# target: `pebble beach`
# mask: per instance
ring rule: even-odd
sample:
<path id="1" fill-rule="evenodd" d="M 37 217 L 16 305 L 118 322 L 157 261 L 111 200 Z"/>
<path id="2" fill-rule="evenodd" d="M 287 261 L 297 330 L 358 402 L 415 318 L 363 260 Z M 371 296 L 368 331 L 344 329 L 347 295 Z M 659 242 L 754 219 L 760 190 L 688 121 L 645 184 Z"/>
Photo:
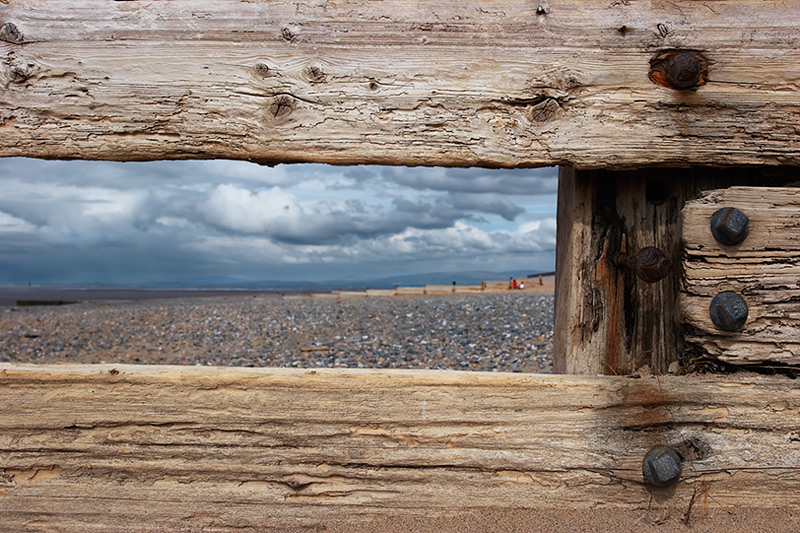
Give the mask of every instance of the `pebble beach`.
<path id="1" fill-rule="evenodd" d="M 479 294 L 324 299 L 304 298 L 283 298 L 279 295 L 239 295 L 117 301 L 92 301 L 59 306 L 10 307 L 0 310 L 0 362 L 48 364 L 61 363 L 158 364 L 260 367 L 441 369 L 512 372 L 550 372 L 553 334 L 553 295 L 522 291 Z"/>

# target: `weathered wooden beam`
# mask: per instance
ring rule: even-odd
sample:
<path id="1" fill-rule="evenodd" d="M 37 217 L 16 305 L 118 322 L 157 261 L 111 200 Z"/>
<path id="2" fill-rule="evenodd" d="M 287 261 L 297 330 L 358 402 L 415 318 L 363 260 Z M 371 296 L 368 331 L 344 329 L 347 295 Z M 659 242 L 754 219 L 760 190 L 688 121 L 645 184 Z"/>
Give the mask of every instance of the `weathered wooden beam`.
<path id="1" fill-rule="evenodd" d="M 680 305 L 682 244 L 681 210 L 686 202 L 701 195 L 703 191 L 737 184 L 774 185 L 795 181 L 800 174 L 797 168 L 736 168 L 648 169 L 637 171 L 583 171 L 561 167 L 559 181 L 555 343 L 554 364 L 556 372 L 575 374 L 630 374 L 647 364 L 655 373 L 665 373 L 672 362 L 677 361 L 683 351 Z M 738 198 L 744 205 L 750 200 L 742 193 Z M 663 260 L 670 262 L 673 266 L 666 269 Z"/>
<path id="2" fill-rule="evenodd" d="M 800 36 L 796 30 L 800 3 L 725 0 L 708 3 L 686 0 L 670 2 L 504 1 L 449 0 L 433 2 L 176 0 L 168 2 L 100 2 L 88 0 L 10 0 L 0 3 L 0 156 L 129 160 L 197 158 L 236 158 L 268 163 L 307 162 L 509 167 L 564 164 L 587 169 L 653 166 L 800 164 L 800 149 L 795 141 L 800 121 Z"/>
<path id="3" fill-rule="evenodd" d="M 800 367 L 800 188 L 774 188 L 735 187 L 710 192 L 698 200 L 689 202 L 683 210 L 683 239 L 685 243 L 684 267 L 685 277 L 681 300 L 683 316 L 687 326 L 687 341 L 704 353 L 715 356 L 727 362 L 739 364 L 778 363 Z M 711 221 L 714 212 L 735 207 L 749 219 L 749 232 L 741 243 L 721 244 L 712 234 Z M 712 321 L 710 311 L 714 297 L 726 291 L 733 291 L 746 302 L 747 312 L 742 315 L 743 323 L 729 331 L 723 328 L 737 325 L 733 322 L 717 325 Z"/>
<path id="4" fill-rule="evenodd" d="M 4 366 L 0 365 L 0 524 L 3 531 L 36 530 L 116 531 L 175 530 L 319 527 L 336 524 L 354 527 L 372 519 L 437 519 L 465 514 L 550 509 L 604 509 L 677 516 L 745 505 L 798 511 L 800 483 L 800 390 L 790 379 L 754 377 L 609 378 L 449 372 L 298 370 L 122 366 Z M 673 447 L 685 458 L 679 484 L 663 490 L 649 487 L 642 480 L 642 460 L 647 450 L 662 443 Z"/>

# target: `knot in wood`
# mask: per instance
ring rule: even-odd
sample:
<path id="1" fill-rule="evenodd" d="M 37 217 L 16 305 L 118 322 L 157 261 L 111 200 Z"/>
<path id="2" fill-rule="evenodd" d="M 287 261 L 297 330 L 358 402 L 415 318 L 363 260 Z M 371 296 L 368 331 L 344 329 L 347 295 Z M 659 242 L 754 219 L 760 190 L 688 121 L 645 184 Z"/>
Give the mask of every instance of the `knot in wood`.
<path id="1" fill-rule="evenodd" d="M 0 40 L 14 44 L 22 44 L 24 41 L 24 36 L 17 26 L 11 22 L 7 22 L 0 27 Z"/>
<path id="2" fill-rule="evenodd" d="M 269 113 L 275 120 L 287 116 L 293 112 L 296 106 L 296 103 L 294 98 L 288 95 L 278 95 L 269 107 Z"/>
<path id="3" fill-rule="evenodd" d="M 309 82 L 313 84 L 320 83 L 324 83 L 326 80 L 326 76 L 324 70 L 320 67 L 315 65 L 311 65 L 305 69 L 304 73 Z"/>
<path id="4" fill-rule="evenodd" d="M 561 107 L 556 99 L 552 98 L 547 98 L 532 107 L 529 112 L 529 119 L 535 123 L 542 123 L 547 122 L 555 118 Z"/>
<path id="5" fill-rule="evenodd" d="M 11 83 L 19 84 L 23 83 L 28 80 L 31 76 L 31 72 L 27 66 L 16 65 L 10 68 L 8 72 L 8 78 Z"/>
<path id="6" fill-rule="evenodd" d="M 266 77 L 271 75 L 271 71 L 268 65 L 264 63 L 256 63 L 253 68 L 254 72 L 259 76 Z"/>
<path id="7" fill-rule="evenodd" d="M 295 31 L 288 27 L 284 27 L 281 31 L 281 36 L 285 41 L 292 42 L 296 39 L 297 35 Z"/>

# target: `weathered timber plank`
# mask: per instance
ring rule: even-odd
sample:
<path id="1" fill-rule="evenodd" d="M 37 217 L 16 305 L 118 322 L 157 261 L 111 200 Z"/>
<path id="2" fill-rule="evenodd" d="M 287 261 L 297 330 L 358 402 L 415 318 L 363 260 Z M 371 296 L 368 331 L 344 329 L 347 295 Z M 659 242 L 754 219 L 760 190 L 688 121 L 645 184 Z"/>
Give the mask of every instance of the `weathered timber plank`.
<path id="1" fill-rule="evenodd" d="M 777 188 L 734 187 L 712 192 L 686 205 L 683 214 L 684 263 L 684 284 L 681 302 L 684 322 L 688 325 L 686 339 L 704 352 L 731 363 L 743 364 L 773 362 L 800 365 L 800 188 Z M 749 309 L 747 321 L 741 330 L 733 332 L 722 331 L 713 324 L 708 312 L 712 297 L 725 290 L 734 290 L 744 297 Z M 741 244 L 733 246 L 722 245 L 715 240 L 710 231 L 710 220 L 713 213 L 724 207 L 736 207 L 749 217 L 749 235 Z"/>
<path id="2" fill-rule="evenodd" d="M 168 2 L 99 2 L 87 0 L 30 0 L 0 3 L 0 156 L 133 160 L 196 158 L 235 158 L 271 163 L 304 161 L 343 164 L 370 163 L 508 167 L 564 164 L 582 168 L 703 165 L 800 164 L 800 149 L 795 141 L 800 121 L 800 35 L 796 32 L 800 2 L 715 1 L 712 9 L 704 2 L 594 2 L 567 0 L 539 3 L 519 0 L 410 2 L 176 0 Z M 650 61 L 674 48 L 701 54 L 707 73 L 705 83 L 696 90 L 674 91 L 649 81 Z"/>
<path id="3" fill-rule="evenodd" d="M 800 173 L 796 168 L 681 169 L 646 169 L 638 171 L 583 171 L 561 167 L 559 182 L 555 343 L 554 364 L 556 372 L 575 374 L 630 374 L 646 364 L 656 373 L 666 373 L 670 363 L 677 360 L 682 351 L 679 299 L 681 283 L 681 210 L 687 200 L 695 198 L 704 190 L 736 184 L 776 185 L 796 180 Z M 631 270 L 620 269 L 614 258 L 622 252 L 637 254 L 646 247 L 657 247 L 674 266 L 664 279 L 654 282 L 644 281 Z"/>
<path id="4" fill-rule="evenodd" d="M 698 497 L 713 509 L 740 506 L 800 509 L 796 495 L 800 487 L 800 388 L 789 379 L 754 377 L 610 378 L 443 372 L 298 370 L 112 366 L 17 366 L 0 364 L 0 528 L 9 531 L 26 530 L 134 531 L 145 530 L 323 527 L 335 523 L 353 526 L 379 517 L 432 519 L 466 513 L 534 509 L 622 509 L 628 512 L 686 512 Z M 674 445 L 685 457 L 683 479 L 672 489 L 648 489 L 641 479 L 641 461 L 648 448 L 660 444 Z"/>

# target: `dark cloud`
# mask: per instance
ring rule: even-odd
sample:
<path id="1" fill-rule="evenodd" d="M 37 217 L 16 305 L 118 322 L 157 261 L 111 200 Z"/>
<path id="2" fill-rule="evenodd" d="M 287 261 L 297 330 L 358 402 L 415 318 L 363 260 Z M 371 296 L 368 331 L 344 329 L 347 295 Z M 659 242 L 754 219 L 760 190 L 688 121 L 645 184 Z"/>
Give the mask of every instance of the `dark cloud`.
<path id="1" fill-rule="evenodd" d="M 87 283 L 98 282 L 143 283 L 161 281 L 176 283 L 205 283 L 211 280 L 324 279 L 349 274 L 478 267 L 496 271 L 540 261 L 538 253 L 552 263 L 555 236 L 553 194 L 555 187 L 555 170 L 492 171 L 477 169 L 338 167 L 319 165 L 283 165 L 273 168 L 232 161 L 129 163 L 43 161 L 13 158 L 0 160 L 0 283 Z M 544 212 L 533 212 L 534 202 L 543 205 Z"/>
<path id="2" fill-rule="evenodd" d="M 513 169 L 491 170 L 474 168 L 466 169 L 381 167 L 378 171 L 383 179 L 412 189 L 464 193 L 490 193 L 503 194 L 511 196 L 552 194 L 557 192 L 557 173 L 554 168 L 532 169 Z"/>
<path id="3" fill-rule="evenodd" d="M 484 193 L 480 194 L 468 193 L 451 193 L 451 199 L 453 206 L 457 209 L 469 212 L 471 211 L 497 215 L 509 221 L 513 221 L 517 216 L 525 212 L 525 209 L 511 201 L 508 197 L 494 193 Z"/>
<path id="4" fill-rule="evenodd" d="M 353 239 L 367 239 L 399 233 L 411 227 L 429 229 L 450 227 L 458 220 L 468 217 L 468 213 L 454 209 L 442 202 L 430 203 L 400 199 L 393 199 L 393 208 L 388 210 L 370 205 L 360 199 L 353 199 L 342 202 L 320 202 L 310 206 L 303 205 L 296 196 L 277 187 L 252 191 L 224 183 L 213 190 L 199 208 L 203 218 L 217 227 L 230 232 L 263 236 L 282 243 L 316 245 L 353 242 Z"/>

